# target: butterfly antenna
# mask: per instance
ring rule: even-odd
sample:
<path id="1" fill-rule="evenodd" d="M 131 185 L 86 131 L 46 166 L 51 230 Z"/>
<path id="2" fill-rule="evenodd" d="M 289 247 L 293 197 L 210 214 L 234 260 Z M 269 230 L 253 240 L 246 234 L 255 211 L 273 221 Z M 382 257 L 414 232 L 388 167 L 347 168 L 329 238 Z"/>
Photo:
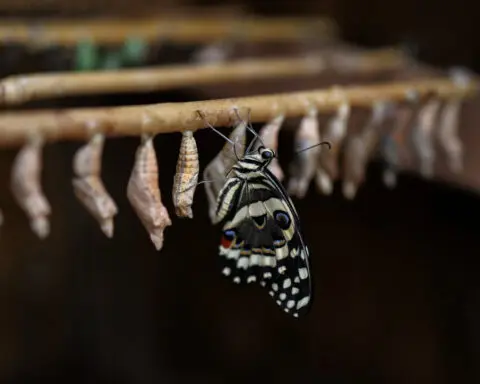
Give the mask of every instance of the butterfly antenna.
<path id="1" fill-rule="evenodd" d="M 179 193 L 184 193 L 202 184 L 215 182 L 220 180 L 202 180 L 202 181 L 195 183 L 178 192 Z"/>
<path id="2" fill-rule="evenodd" d="M 228 142 L 233 145 L 235 146 L 235 143 L 230 139 L 219 131 L 209 123 L 201 112 L 202 111 L 196 110 L 197 113 L 204 122 L 206 125 L 223 138 Z"/>
<path id="3" fill-rule="evenodd" d="M 263 146 L 265 146 L 262 139 L 261 138 L 255 131 L 251 125 L 250 120 L 250 115 L 251 111 L 252 110 L 248 109 L 248 115 L 247 122 L 245 125 L 248 130 L 255 136 L 253 140 L 250 143 L 246 150 L 247 155 L 248 154 L 255 143 L 257 139 L 261 142 Z M 237 117 L 240 122 L 245 123 L 245 122 L 241 117 L 237 108 L 235 106 L 234 111 Z"/>
<path id="4" fill-rule="evenodd" d="M 233 151 L 235 156 L 238 162 L 240 160 L 238 155 L 236 149 L 237 140 L 236 140 L 233 145 Z"/>
<path id="5" fill-rule="evenodd" d="M 232 144 L 234 153 L 237 160 L 239 160 L 239 158 L 236 149 L 236 145 L 239 143 L 235 141 L 233 141 L 229 138 L 223 134 L 210 124 L 205 118 L 202 113 L 198 110 L 197 109 L 197 114 L 201 117 L 205 124 L 224 139 L 231 144 Z"/>
<path id="6" fill-rule="evenodd" d="M 294 156 L 305 151 L 309 150 L 321 145 L 327 145 L 329 150 L 331 149 L 331 143 L 327 141 L 324 141 L 308 147 L 298 151 L 294 153 Z"/>

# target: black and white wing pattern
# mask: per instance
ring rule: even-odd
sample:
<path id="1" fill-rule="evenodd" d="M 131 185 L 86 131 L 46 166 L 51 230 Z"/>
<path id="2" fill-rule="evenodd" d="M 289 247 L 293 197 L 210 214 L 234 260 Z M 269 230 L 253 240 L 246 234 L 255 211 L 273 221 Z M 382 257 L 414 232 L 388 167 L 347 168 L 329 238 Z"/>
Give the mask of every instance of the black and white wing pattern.
<path id="1" fill-rule="evenodd" d="M 298 215 L 291 200 L 283 187 L 267 167 L 276 154 L 270 149 L 261 147 L 255 153 L 246 155 L 233 166 L 231 174 L 219 194 L 216 216 L 216 222 L 223 222 L 223 233 L 219 250 L 222 272 L 236 283 L 249 283 L 256 282 L 267 288 L 271 296 L 284 311 L 296 317 L 302 316 L 308 311 L 311 301 L 311 280 L 309 266 L 309 254 L 300 231 Z"/>

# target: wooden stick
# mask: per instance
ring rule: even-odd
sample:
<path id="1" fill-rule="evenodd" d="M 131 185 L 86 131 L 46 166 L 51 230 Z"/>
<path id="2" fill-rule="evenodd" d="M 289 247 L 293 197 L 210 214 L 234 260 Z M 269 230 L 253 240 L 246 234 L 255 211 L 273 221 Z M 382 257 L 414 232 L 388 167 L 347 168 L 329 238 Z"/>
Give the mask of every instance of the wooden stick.
<path id="1" fill-rule="evenodd" d="M 280 58 L 240 60 L 234 62 L 205 65 L 176 65 L 138 69 L 77 73 L 67 72 L 20 75 L 7 77 L 0 82 L 0 105 L 12 105 L 45 98 L 106 93 L 155 91 L 169 89 L 176 87 L 219 83 L 231 81 L 239 82 L 247 80 L 293 77 L 316 75 L 328 69 L 343 71 L 340 64 L 333 68 L 327 68 L 328 55 L 311 55 L 303 58 Z M 356 70 L 360 72 L 366 72 L 398 69 L 407 62 L 398 51 L 387 50 L 348 54 L 350 64 L 348 70 Z"/>
<path id="2" fill-rule="evenodd" d="M 378 100 L 401 102 L 413 91 L 421 98 L 434 94 L 441 98 L 449 98 L 453 96 L 468 97 L 478 90 L 478 83 L 473 81 L 464 87 L 460 87 L 448 79 L 435 79 L 374 85 L 315 90 L 311 91 L 238 98 L 179 103 L 169 103 L 135 106 L 99 108 L 70 109 L 55 111 L 11 112 L 0 115 L 0 146 L 22 145 L 33 133 L 41 134 L 45 141 L 85 139 L 89 138 L 89 126 L 96 123 L 99 131 L 110 137 L 121 136 L 135 136 L 145 133 L 157 133 L 177 132 L 205 128 L 205 122 L 196 111 L 201 111 L 206 120 L 215 127 L 232 126 L 237 119 L 233 108 L 238 108 L 241 115 L 247 117 L 248 110 L 251 122 L 267 122 L 281 112 L 287 117 L 300 117 L 306 114 L 310 104 L 322 112 L 335 111 L 339 105 L 348 102 L 351 106 L 370 107 Z"/>
<path id="3" fill-rule="evenodd" d="M 331 40 L 336 34 L 335 24 L 327 18 L 266 18 L 237 15 L 214 16 L 202 15 L 196 17 L 172 15 L 168 16 L 163 15 L 158 17 L 130 19 L 96 19 L 50 20 L 30 22 L 25 20 L 0 20 L 0 40 L 5 41 L 38 45 L 48 45 L 73 46 L 83 39 L 89 39 L 102 44 L 120 44 L 124 42 L 125 38 L 133 36 L 149 41 L 159 41 L 166 40 L 178 43 L 205 43 L 230 37 L 237 37 L 249 42 L 273 42 L 296 41 L 308 37 L 308 32 L 313 33 L 318 41 Z"/>

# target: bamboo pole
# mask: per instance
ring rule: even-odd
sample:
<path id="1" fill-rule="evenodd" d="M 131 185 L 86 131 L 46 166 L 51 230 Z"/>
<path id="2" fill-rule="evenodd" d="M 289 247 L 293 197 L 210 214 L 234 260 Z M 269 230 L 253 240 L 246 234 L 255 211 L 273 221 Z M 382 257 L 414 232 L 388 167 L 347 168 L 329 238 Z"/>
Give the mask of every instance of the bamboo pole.
<path id="1" fill-rule="evenodd" d="M 266 122 L 281 112 L 287 117 L 299 117 L 305 115 L 312 104 L 321 112 L 332 112 L 346 102 L 355 107 L 371 107 L 376 100 L 403 102 L 414 91 L 420 99 L 434 94 L 440 98 L 448 98 L 456 96 L 467 97 L 478 91 L 478 83 L 473 81 L 467 85 L 460 87 L 448 79 L 435 79 L 374 85 L 314 90 L 310 91 L 238 98 L 179 103 L 168 103 L 125 107 L 69 109 L 56 111 L 11 112 L 0 115 L 0 146 L 19 146 L 34 134 L 39 134 L 47 141 L 74 140 L 87 139 L 91 132 L 92 127 L 110 137 L 123 136 L 136 136 L 146 132 L 155 134 L 205 128 L 205 122 L 196 111 L 201 111 L 206 120 L 214 126 L 221 127 L 231 126 L 237 118 L 233 108 L 238 108 L 242 116 L 249 118 L 251 122 Z"/>
<path id="2" fill-rule="evenodd" d="M 301 58 L 279 58 L 240 60 L 234 62 L 203 65 L 176 65 L 138 69 L 128 69 L 112 71 L 84 72 L 75 73 L 69 72 L 48 73 L 10 76 L 0 81 L 0 105 L 11 105 L 23 103 L 29 101 L 57 97 L 125 92 L 145 92 L 162 90 L 185 86 L 189 87 L 194 86 L 227 82 L 239 82 L 249 80 L 306 76 L 317 75 L 328 69 L 342 72 L 342 63 L 330 62 L 327 55 L 311 55 Z M 348 71 L 363 72 L 374 72 L 399 69 L 406 61 L 400 52 L 390 49 L 363 53 L 349 53 L 345 55 L 348 60 L 343 60 L 348 67 L 343 69 Z"/>
<path id="3" fill-rule="evenodd" d="M 238 15 L 213 16 L 205 15 L 197 16 L 163 15 L 158 17 L 127 19 L 73 19 L 49 20 L 30 22 L 26 20 L 0 20 L 0 40 L 12 42 L 37 45 L 46 45 L 75 46 L 80 40 L 89 39 L 100 44 L 121 44 L 128 37 L 134 36 L 150 42 L 165 40 L 181 43 L 206 43 L 230 37 L 236 37 L 249 42 L 273 42 L 296 41 L 307 38 L 309 33 L 314 34 L 318 41 L 331 40 L 336 34 L 335 24 L 327 18 L 267 18 Z"/>

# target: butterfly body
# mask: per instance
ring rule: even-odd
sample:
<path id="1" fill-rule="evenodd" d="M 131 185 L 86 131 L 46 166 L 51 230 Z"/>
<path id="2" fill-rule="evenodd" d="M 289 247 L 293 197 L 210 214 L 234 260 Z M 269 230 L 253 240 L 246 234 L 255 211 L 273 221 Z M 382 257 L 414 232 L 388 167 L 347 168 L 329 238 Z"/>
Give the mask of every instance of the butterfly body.
<path id="1" fill-rule="evenodd" d="M 247 154 L 234 165 L 227 180 L 218 197 L 216 216 L 216 222 L 223 222 L 223 232 L 219 251 L 222 269 L 222 273 L 230 278 L 236 283 L 249 283 L 256 282 L 268 289 L 269 293 L 284 311 L 296 317 L 306 313 L 311 303 L 311 280 L 309 268 L 309 255 L 300 232 L 298 215 L 291 200 L 280 182 L 267 168 L 275 155 L 273 150 L 261 147 L 253 153 Z"/>

